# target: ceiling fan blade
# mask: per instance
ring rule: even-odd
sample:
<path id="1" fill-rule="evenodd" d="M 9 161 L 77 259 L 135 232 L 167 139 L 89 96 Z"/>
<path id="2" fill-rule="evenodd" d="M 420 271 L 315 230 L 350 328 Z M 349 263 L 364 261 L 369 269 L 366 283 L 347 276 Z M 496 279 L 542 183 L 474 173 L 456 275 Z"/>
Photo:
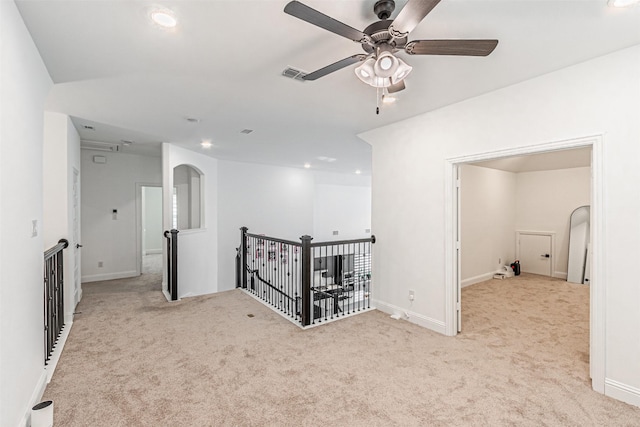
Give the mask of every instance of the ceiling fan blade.
<path id="1" fill-rule="evenodd" d="M 401 39 L 407 37 L 408 33 L 412 31 L 441 0 L 409 0 L 389 27 L 389 31 L 392 37 L 396 39 Z"/>
<path id="2" fill-rule="evenodd" d="M 404 80 L 401 81 L 388 87 L 387 89 L 388 93 L 396 93 L 401 91 L 405 89 L 406 87 L 404 81 Z"/>
<path id="3" fill-rule="evenodd" d="M 320 12 L 298 1 L 291 1 L 284 7 L 284 12 L 290 15 L 334 33 L 359 43 L 372 43 L 370 37 L 366 34 Z"/>
<path id="4" fill-rule="evenodd" d="M 358 54 L 348 57 L 315 71 L 304 76 L 302 79 L 306 81 L 313 81 L 319 78 L 339 70 L 348 66 L 362 61 L 366 59 L 367 55 L 361 54 Z"/>
<path id="5" fill-rule="evenodd" d="M 406 44 L 405 49 L 408 54 L 415 55 L 451 55 L 474 56 L 486 56 L 493 52 L 498 43 L 498 40 L 415 40 Z"/>

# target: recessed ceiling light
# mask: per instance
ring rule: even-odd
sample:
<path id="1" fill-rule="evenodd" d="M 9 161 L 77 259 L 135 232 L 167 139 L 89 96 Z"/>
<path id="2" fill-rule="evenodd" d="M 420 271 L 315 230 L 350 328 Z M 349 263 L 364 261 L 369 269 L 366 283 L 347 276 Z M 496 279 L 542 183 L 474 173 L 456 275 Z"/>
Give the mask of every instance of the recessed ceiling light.
<path id="1" fill-rule="evenodd" d="M 618 8 L 628 7 L 640 3 L 640 0 L 608 0 L 608 5 L 614 7 L 620 7 Z"/>
<path id="2" fill-rule="evenodd" d="M 307 163 L 305 163 L 304 166 L 304 168 L 308 168 L 307 169 L 311 167 L 311 164 Z"/>
<path id="3" fill-rule="evenodd" d="M 177 25 L 177 21 L 172 11 L 165 9 L 161 10 L 156 10 L 151 13 L 151 18 L 155 23 L 164 28 L 173 28 Z"/>
<path id="4" fill-rule="evenodd" d="M 335 158 L 323 156 L 318 156 L 317 159 L 323 161 L 325 161 L 331 163 L 336 161 L 337 159 Z"/>
<path id="5" fill-rule="evenodd" d="M 360 170 L 356 170 L 355 173 L 359 175 L 360 173 L 361 175 L 361 171 Z"/>
<path id="6" fill-rule="evenodd" d="M 211 141 L 212 140 L 203 140 L 201 143 L 202 148 L 207 149 L 211 148 L 213 145 Z"/>

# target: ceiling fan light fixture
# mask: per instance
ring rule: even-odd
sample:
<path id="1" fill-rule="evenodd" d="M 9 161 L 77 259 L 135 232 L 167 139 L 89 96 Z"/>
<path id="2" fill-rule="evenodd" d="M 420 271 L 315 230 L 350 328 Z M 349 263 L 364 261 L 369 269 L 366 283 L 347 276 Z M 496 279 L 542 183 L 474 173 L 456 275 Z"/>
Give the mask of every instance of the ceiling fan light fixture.
<path id="1" fill-rule="evenodd" d="M 370 85 L 373 85 L 372 82 L 375 77 L 375 72 L 373 66 L 375 62 L 373 58 L 367 58 L 362 64 L 355 68 L 355 73 L 358 78 L 363 82 Z"/>
<path id="2" fill-rule="evenodd" d="M 382 100 L 383 104 L 391 104 L 395 103 L 397 99 L 395 96 L 391 96 L 391 95 L 386 94 L 382 96 Z"/>
<path id="3" fill-rule="evenodd" d="M 396 84 L 405 79 L 409 74 L 413 68 L 407 64 L 401 59 L 397 58 L 398 65 L 395 72 L 391 77 L 392 84 Z"/>
<path id="4" fill-rule="evenodd" d="M 378 56 L 374 64 L 375 75 L 380 77 L 387 78 L 392 76 L 396 71 L 399 65 L 399 61 L 392 53 L 388 52 L 381 52 Z"/>

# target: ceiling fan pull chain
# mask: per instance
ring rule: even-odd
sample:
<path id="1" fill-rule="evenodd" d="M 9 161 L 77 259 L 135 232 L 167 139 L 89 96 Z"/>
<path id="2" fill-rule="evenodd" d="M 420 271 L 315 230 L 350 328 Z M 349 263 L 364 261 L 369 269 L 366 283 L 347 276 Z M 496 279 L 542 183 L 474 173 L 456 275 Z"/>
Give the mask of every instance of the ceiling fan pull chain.
<path id="1" fill-rule="evenodd" d="M 380 87 L 376 88 L 376 115 L 379 115 L 380 108 Z"/>

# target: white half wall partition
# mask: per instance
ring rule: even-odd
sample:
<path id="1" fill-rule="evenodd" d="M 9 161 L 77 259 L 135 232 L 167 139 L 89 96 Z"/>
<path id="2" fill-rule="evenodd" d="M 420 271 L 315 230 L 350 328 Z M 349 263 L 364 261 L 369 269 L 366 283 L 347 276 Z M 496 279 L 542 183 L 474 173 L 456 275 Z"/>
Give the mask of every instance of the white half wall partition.
<path id="1" fill-rule="evenodd" d="M 174 188 L 174 168 L 183 165 L 189 166 L 200 173 L 199 180 L 199 194 L 190 196 L 192 200 L 197 198 L 200 202 L 198 227 L 184 230 L 179 229 L 178 238 L 178 298 L 200 295 L 217 292 L 218 288 L 218 159 L 168 143 L 163 143 L 162 147 L 163 217 L 164 230 L 170 230 L 173 226 Z M 163 289 L 167 289 L 166 264 L 166 245 L 165 243 L 163 260 L 165 264 L 163 282 Z"/>
<path id="2" fill-rule="evenodd" d="M 360 136 L 373 145 L 373 196 L 372 225 L 378 240 L 374 254 L 373 273 L 376 296 L 383 304 L 409 308 L 408 290 L 416 290 L 412 308 L 424 321 L 424 325 L 438 331 L 454 333 L 455 317 L 450 313 L 452 298 L 448 293 L 451 272 L 446 268 L 452 234 L 444 225 L 451 222 L 451 206 L 444 201 L 451 198 L 452 159 L 480 157 L 486 153 L 507 153 L 569 140 L 589 139 L 594 145 L 594 189 L 592 198 L 594 227 L 603 229 L 593 235 L 598 241 L 593 240 L 592 319 L 598 319 L 592 326 L 592 375 L 594 389 L 621 400 L 640 406 L 640 288 L 633 268 L 640 256 L 640 171 L 637 165 L 640 158 L 640 79 L 640 45 L 630 48 L 545 75 L 388 126 L 367 132 Z"/>

